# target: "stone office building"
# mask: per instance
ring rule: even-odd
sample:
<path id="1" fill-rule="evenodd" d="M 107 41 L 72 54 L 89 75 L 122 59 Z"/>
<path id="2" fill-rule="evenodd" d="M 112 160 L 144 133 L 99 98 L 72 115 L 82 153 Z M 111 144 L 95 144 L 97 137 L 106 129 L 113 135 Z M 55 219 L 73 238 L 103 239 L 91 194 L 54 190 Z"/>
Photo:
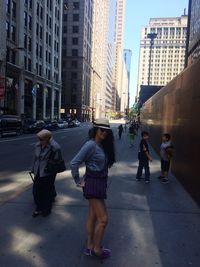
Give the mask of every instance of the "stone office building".
<path id="1" fill-rule="evenodd" d="M 5 113 L 17 114 L 27 119 L 58 119 L 60 115 L 61 99 L 61 53 L 62 31 L 62 13 L 63 1 L 59 0 L 8 0 L 2 0 L 7 2 L 5 6 L 6 17 L 5 26 L 7 35 L 6 42 L 6 56 L 5 60 L 6 64 L 5 72 L 6 80 L 6 84 L 3 107 Z"/>

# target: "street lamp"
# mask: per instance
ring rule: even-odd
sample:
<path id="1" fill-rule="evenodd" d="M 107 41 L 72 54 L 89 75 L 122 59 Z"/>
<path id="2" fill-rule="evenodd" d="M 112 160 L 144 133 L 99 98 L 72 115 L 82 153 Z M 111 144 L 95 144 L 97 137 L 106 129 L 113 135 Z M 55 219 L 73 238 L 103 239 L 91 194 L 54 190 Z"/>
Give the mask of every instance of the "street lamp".
<path id="1" fill-rule="evenodd" d="M 154 40 L 157 36 L 157 33 L 149 33 L 148 35 L 147 33 L 147 38 L 151 39 L 150 40 L 150 50 L 149 59 L 149 63 L 148 78 L 148 85 L 150 85 L 150 81 L 151 69 L 151 62 L 152 52 L 152 48 L 154 44 Z"/>

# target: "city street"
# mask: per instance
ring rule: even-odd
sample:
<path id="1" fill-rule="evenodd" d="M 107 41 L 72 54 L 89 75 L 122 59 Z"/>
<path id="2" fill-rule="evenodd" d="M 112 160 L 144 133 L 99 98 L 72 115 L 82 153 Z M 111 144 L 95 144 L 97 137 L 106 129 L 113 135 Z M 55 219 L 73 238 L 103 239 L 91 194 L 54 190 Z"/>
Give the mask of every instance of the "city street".
<path id="1" fill-rule="evenodd" d="M 123 133 L 122 140 L 116 139 L 117 162 L 111 170 L 108 183 L 108 197 L 107 201 L 109 216 L 109 222 L 106 232 L 103 245 L 112 249 L 112 257 L 102 262 L 95 258 L 91 258 L 83 255 L 85 244 L 85 222 L 87 214 L 87 202 L 82 196 L 81 190 L 75 186 L 70 173 L 68 163 L 86 139 L 89 125 L 84 123 L 80 128 L 68 129 L 61 131 L 54 132 L 55 139 L 61 144 L 64 158 L 67 164 L 67 171 L 58 175 L 56 186 L 58 194 L 51 215 L 47 217 L 31 218 L 34 207 L 31 190 L 25 188 L 31 183 L 27 173 L 29 168 L 35 141 L 35 137 L 26 135 L 16 138 L 0 139 L 1 167 L 1 184 L 0 227 L 0 267 L 96 267 L 102 264 L 106 267 L 178 267 L 199 267 L 200 257 L 200 232 L 199 228 L 200 218 L 200 209 L 175 178 L 171 176 L 169 184 L 165 185 L 161 184 L 158 179 L 160 165 L 158 157 L 151 148 L 151 153 L 154 159 L 151 165 L 151 183 L 137 182 L 135 178 L 137 167 L 137 156 L 139 137 L 136 138 L 134 148 L 130 148 L 128 143 L 127 134 Z M 117 132 L 117 124 L 112 126 L 116 136 Z"/>
<path id="2" fill-rule="evenodd" d="M 30 171 L 31 164 L 33 156 L 34 146 L 37 141 L 36 134 L 27 134 L 19 137 L 14 136 L 0 139 L 0 159 L 1 157 L 0 166 L 0 202 L 5 201 L 11 198 L 17 194 L 25 189 L 31 184 L 31 178 L 28 174 L 28 171 Z M 72 157 L 76 153 L 78 148 L 83 144 L 86 139 L 89 125 L 85 123 L 80 127 L 56 131 L 53 132 L 53 135 L 56 141 L 61 145 L 64 159 L 67 164 L 68 164 Z"/>

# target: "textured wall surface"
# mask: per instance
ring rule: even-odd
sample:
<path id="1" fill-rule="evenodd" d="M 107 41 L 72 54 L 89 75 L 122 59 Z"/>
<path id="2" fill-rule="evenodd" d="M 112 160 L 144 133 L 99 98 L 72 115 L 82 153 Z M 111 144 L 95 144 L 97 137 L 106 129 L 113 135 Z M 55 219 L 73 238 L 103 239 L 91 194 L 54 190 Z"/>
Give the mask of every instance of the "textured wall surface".
<path id="1" fill-rule="evenodd" d="M 145 129 L 149 131 L 150 135 L 150 141 L 155 149 L 159 151 L 162 133 L 168 132 L 172 135 L 172 139 L 175 149 L 172 164 L 172 171 L 179 180 L 190 193 L 198 202 L 200 205 L 200 60 L 199 60 L 186 69 L 150 99 L 145 103 L 141 111 L 141 121 Z"/>

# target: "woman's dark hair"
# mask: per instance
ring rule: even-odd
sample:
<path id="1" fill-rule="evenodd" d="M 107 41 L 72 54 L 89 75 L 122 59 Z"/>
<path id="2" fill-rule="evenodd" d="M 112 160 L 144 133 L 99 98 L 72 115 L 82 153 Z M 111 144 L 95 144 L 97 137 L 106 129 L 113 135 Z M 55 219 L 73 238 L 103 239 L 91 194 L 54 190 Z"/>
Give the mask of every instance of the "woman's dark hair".
<path id="1" fill-rule="evenodd" d="M 171 139 L 171 135 L 167 133 L 164 133 L 163 136 L 169 141 Z"/>
<path id="2" fill-rule="evenodd" d="M 105 154 L 106 154 L 108 161 L 108 165 L 109 169 L 116 161 L 115 156 L 114 139 L 114 136 L 112 130 L 110 129 L 111 130 L 107 130 L 107 138 L 101 142 L 101 144 L 103 148 Z M 99 127 L 94 127 L 90 129 L 88 133 L 89 137 L 89 139 L 94 139 L 96 135 L 98 128 Z"/>

